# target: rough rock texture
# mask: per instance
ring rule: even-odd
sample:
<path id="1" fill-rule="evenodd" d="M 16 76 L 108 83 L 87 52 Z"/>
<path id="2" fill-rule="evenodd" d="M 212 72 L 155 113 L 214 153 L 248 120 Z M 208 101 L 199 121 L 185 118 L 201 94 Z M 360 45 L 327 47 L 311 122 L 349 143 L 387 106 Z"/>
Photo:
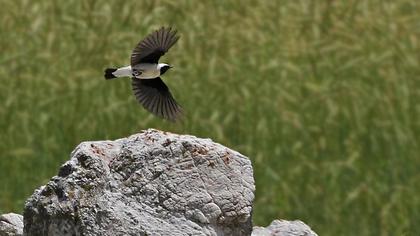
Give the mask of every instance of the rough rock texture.
<path id="1" fill-rule="evenodd" d="M 309 226 L 308 226 L 301 221 L 298 220 L 294 221 L 279 220 L 275 220 L 267 227 L 254 227 L 252 234 L 252 236 L 318 236 L 315 232 L 311 230 Z"/>
<path id="2" fill-rule="evenodd" d="M 17 214 L 13 213 L 7 213 L 9 214 L 4 214 L 0 216 L 0 236 L 14 236 L 23 235 L 23 227 L 24 227 L 22 215 Z"/>
<path id="3" fill-rule="evenodd" d="M 139 134 L 113 141 L 83 142 L 71 153 L 71 159 L 60 168 L 58 175 L 52 178 L 47 185 L 41 187 L 27 200 L 24 211 L 24 232 L 28 235 L 197 235 L 250 235 L 252 229 L 251 214 L 254 195 L 254 185 L 253 174 L 250 160 L 239 153 L 209 140 L 185 135 L 178 135 L 150 129 Z"/>

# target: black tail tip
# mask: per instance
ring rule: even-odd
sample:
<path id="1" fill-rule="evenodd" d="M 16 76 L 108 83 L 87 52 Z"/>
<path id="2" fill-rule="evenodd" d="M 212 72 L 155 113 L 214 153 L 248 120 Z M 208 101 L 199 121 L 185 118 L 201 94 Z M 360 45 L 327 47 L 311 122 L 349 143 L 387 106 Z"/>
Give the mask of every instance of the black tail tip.
<path id="1" fill-rule="evenodd" d="M 104 72 L 106 73 L 104 75 L 105 79 L 112 79 L 117 77 L 112 73 L 114 72 L 118 69 L 112 68 L 107 68 L 107 70 L 106 68 Z"/>

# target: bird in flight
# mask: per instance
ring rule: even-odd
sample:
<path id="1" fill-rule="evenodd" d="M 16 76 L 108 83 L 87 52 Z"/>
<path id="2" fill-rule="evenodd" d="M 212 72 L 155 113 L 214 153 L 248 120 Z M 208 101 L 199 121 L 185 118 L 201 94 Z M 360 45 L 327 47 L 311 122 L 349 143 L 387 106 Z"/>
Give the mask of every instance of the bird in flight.
<path id="1" fill-rule="evenodd" d="M 158 62 L 161 57 L 176 43 L 179 38 L 176 34 L 178 31 L 163 27 L 155 31 L 139 42 L 132 52 L 130 65 L 119 68 L 109 68 L 105 69 L 104 77 L 108 80 L 120 77 L 132 77 L 132 88 L 137 101 L 147 110 L 155 115 L 171 121 L 175 121 L 181 117 L 182 113 L 182 108 L 175 100 L 166 85 L 160 77 L 169 70 L 172 66 L 168 64 Z"/>

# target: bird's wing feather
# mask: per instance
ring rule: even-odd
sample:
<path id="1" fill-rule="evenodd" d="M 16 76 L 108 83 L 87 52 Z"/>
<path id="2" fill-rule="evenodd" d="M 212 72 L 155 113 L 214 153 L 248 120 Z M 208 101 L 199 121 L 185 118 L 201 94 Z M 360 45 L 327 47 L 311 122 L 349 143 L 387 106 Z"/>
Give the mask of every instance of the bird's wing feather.
<path id="1" fill-rule="evenodd" d="M 165 28 L 163 27 L 158 30 L 150 34 L 144 39 L 140 41 L 134 49 L 131 55 L 131 66 L 141 63 L 158 63 L 159 58 L 165 54 L 177 41 L 180 37 L 176 35 L 177 31 L 170 28 Z"/>
<path id="2" fill-rule="evenodd" d="M 140 79 L 132 78 L 132 86 L 134 94 L 138 102 L 146 109 L 152 113 L 158 116 L 171 121 L 175 121 L 182 116 L 182 109 L 175 100 L 169 90 L 160 77 L 153 79 Z"/>

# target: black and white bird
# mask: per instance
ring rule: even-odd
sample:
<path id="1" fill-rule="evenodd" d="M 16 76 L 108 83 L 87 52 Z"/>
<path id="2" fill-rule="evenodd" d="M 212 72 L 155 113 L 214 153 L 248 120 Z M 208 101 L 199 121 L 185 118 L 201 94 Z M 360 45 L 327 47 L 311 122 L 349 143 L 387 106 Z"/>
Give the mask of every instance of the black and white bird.
<path id="1" fill-rule="evenodd" d="M 182 114 L 182 109 L 175 100 L 167 87 L 160 77 L 169 70 L 172 66 L 168 64 L 158 62 L 161 57 L 176 43 L 179 38 L 176 34 L 178 31 L 163 27 L 158 30 L 150 34 L 145 38 L 139 42 L 132 52 L 130 65 L 119 68 L 107 68 L 104 75 L 105 79 L 111 79 L 121 77 L 132 77 L 132 88 L 137 101 L 146 109 L 150 112 L 158 116 L 171 121 L 176 121 Z"/>

